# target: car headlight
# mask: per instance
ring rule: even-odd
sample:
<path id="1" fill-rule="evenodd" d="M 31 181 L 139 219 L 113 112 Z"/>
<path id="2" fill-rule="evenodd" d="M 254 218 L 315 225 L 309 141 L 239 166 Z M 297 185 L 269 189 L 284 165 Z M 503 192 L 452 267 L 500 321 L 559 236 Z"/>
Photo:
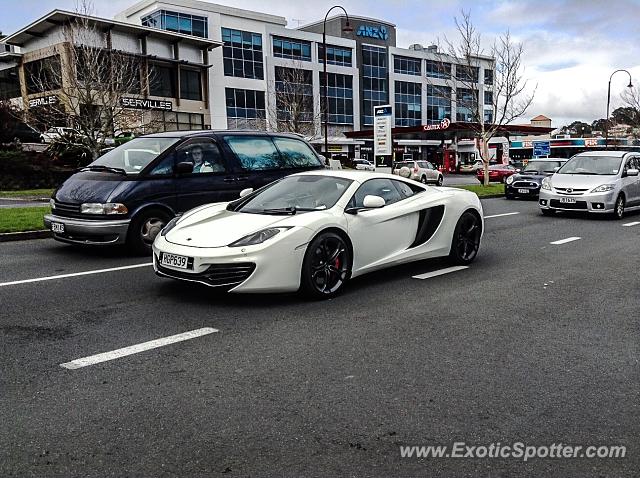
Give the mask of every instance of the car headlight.
<path id="1" fill-rule="evenodd" d="M 605 184 L 597 187 L 592 190 L 591 193 L 597 193 L 610 191 L 614 189 L 615 187 L 615 185 L 611 184 Z"/>
<path id="2" fill-rule="evenodd" d="M 120 215 L 128 213 L 128 209 L 124 204 L 118 203 L 83 203 L 80 210 L 82 214 L 107 215 Z"/>
<path id="3" fill-rule="evenodd" d="M 272 228 L 268 228 L 248 235 L 230 244 L 229 243 L 229 247 L 237 247 L 261 244 L 262 243 L 272 238 L 281 232 L 289 229 L 292 227 L 274 227 Z"/>
<path id="4" fill-rule="evenodd" d="M 161 231 L 161 236 L 164 236 L 173 229 L 181 218 L 183 214 L 179 214 L 168 222 L 165 226 Z"/>
<path id="5" fill-rule="evenodd" d="M 49 202 L 50 206 L 50 207 L 52 210 L 55 209 L 55 201 L 52 197 Z"/>
<path id="6" fill-rule="evenodd" d="M 549 190 L 553 189 L 551 187 L 551 182 L 549 178 L 544 178 L 541 184 L 541 189 Z"/>
<path id="7" fill-rule="evenodd" d="M 513 176 L 508 176 L 506 179 L 506 183 L 508 184 L 512 184 L 514 180 Z"/>

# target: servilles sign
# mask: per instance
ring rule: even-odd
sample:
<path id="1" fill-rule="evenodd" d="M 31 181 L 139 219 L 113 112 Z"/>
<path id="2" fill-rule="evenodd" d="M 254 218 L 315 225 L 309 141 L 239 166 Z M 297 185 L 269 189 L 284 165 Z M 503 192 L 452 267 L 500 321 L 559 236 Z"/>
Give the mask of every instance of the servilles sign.
<path id="1" fill-rule="evenodd" d="M 382 25 L 378 26 L 362 25 L 357 29 L 356 35 L 361 37 L 372 38 L 381 40 L 386 41 L 389 37 L 387 28 Z"/>
<path id="2" fill-rule="evenodd" d="M 171 101 L 154 100 L 126 97 L 121 97 L 120 102 L 121 106 L 125 108 L 138 109 L 153 110 L 157 110 L 172 111 L 173 106 Z"/>

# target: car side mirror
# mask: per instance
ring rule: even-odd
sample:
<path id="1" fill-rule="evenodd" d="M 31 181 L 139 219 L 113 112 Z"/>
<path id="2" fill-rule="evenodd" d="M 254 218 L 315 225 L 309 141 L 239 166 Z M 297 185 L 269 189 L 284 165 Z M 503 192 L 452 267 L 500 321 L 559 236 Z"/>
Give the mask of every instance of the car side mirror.
<path id="1" fill-rule="evenodd" d="M 371 209 L 375 209 L 384 207 L 386 203 L 382 197 L 373 195 L 366 195 L 363 201 L 364 208 Z"/>
<path id="2" fill-rule="evenodd" d="M 254 189 L 252 188 L 244 188 L 240 193 L 240 198 L 247 196 L 252 193 L 253 193 Z"/>
<path id="3" fill-rule="evenodd" d="M 188 174 L 193 172 L 194 164 L 190 162 L 186 161 L 182 162 L 179 162 L 176 166 L 176 172 L 179 174 Z"/>
<path id="4" fill-rule="evenodd" d="M 638 176 L 639 172 L 639 170 L 637 169 L 628 169 L 626 173 L 627 176 Z"/>

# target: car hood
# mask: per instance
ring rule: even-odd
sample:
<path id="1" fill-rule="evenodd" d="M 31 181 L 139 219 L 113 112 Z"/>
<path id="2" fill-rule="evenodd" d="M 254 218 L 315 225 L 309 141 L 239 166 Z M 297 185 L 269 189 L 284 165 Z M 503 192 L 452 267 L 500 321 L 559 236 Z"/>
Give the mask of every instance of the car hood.
<path id="1" fill-rule="evenodd" d="M 111 194 L 117 186 L 121 184 L 124 176 L 111 173 L 87 172 L 76 173 L 66 180 L 55 193 L 54 197 L 57 201 L 61 202 L 77 204 L 86 203 L 104 203 L 109 201 Z"/>
<path id="2" fill-rule="evenodd" d="M 561 174 L 554 174 L 551 179 L 552 186 L 556 188 L 563 188 L 586 189 L 594 188 L 603 184 L 608 184 L 613 182 L 618 178 L 614 175 L 583 175 Z"/>
<path id="3" fill-rule="evenodd" d="M 168 242 L 178 245 L 207 248 L 223 247 L 248 235 L 271 226 L 283 226 L 291 227 L 300 225 L 306 221 L 299 219 L 308 213 L 297 215 L 280 215 L 254 214 L 230 211 L 226 209 L 228 203 L 216 203 L 203 206 L 187 212 L 174 228 L 167 233 L 165 238 Z"/>
<path id="4" fill-rule="evenodd" d="M 527 173 L 528 174 L 517 173 L 513 175 L 514 182 L 515 181 L 520 180 L 541 182 L 545 177 L 549 176 L 554 173 L 531 174 Z"/>

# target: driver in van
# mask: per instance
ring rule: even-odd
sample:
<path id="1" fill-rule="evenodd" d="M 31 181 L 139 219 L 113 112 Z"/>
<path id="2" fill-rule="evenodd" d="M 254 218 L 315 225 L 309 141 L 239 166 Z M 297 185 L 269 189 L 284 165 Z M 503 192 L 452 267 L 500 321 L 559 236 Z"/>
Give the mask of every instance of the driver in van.
<path id="1" fill-rule="evenodd" d="M 193 172 L 196 173 L 223 172 L 225 168 L 217 162 L 213 162 L 210 160 L 205 160 L 204 152 L 202 146 L 196 145 L 192 147 L 190 152 L 194 165 Z"/>

